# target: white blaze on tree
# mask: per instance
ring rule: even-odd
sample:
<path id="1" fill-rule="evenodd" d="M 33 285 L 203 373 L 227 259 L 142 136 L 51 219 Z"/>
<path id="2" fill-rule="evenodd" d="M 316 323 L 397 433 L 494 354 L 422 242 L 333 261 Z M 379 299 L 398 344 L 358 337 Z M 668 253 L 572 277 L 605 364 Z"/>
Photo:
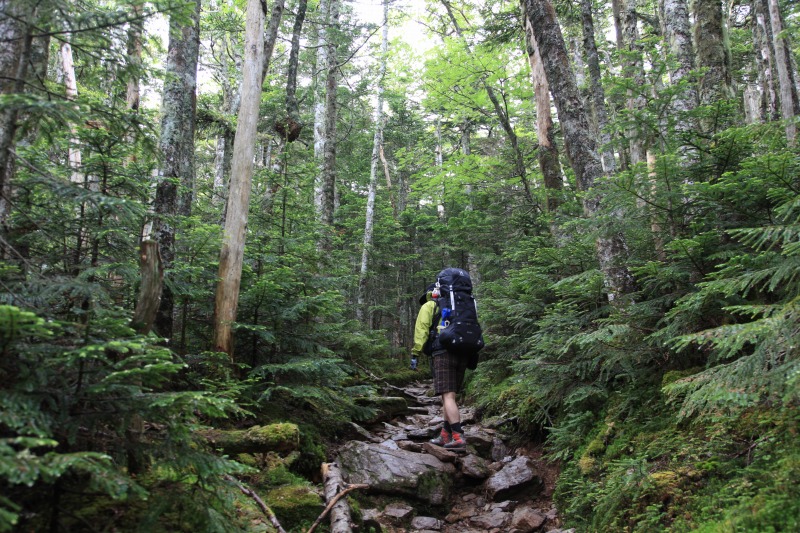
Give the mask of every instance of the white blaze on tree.
<path id="1" fill-rule="evenodd" d="M 263 38 L 264 14 L 259 0 L 248 0 L 246 14 L 242 96 L 233 148 L 233 156 L 223 242 L 220 255 L 219 274 L 214 311 L 214 347 L 233 358 L 233 344 L 232 326 L 236 319 L 242 270 L 245 236 L 253 170 L 253 165 L 261 91 L 261 76 L 264 59 L 264 42 Z"/>

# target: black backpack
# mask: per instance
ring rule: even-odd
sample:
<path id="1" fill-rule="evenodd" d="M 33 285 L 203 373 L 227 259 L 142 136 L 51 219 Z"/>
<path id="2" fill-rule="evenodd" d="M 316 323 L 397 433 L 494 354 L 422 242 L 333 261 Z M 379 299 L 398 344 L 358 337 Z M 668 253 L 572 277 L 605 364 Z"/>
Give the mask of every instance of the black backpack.
<path id="1" fill-rule="evenodd" d="M 462 269 L 454 268 L 448 268 L 441 271 L 437 276 L 436 286 L 438 293 L 437 304 L 441 312 L 441 319 L 438 339 L 441 346 L 456 355 L 474 358 L 484 346 L 481 327 L 478 322 L 476 302 L 472 292 L 472 283 L 468 273 Z"/>

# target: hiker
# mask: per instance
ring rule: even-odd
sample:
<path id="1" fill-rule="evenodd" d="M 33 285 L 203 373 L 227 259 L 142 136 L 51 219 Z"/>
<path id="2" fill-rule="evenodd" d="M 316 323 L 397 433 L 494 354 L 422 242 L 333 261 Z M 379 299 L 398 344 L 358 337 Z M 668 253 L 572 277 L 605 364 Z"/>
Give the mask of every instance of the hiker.
<path id="1" fill-rule="evenodd" d="M 456 400 L 456 394 L 461 391 L 467 366 L 467 359 L 452 354 L 441 346 L 438 337 L 438 328 L 441 312 L 433 296 L 437 296 L 435 284 L 430 284 L 418 301 L 421 305 L 416 321 L 414 333 L 414 345 L 412 349 L 412 358 L 418 358 L 423 352 L 430 356 L 435 394 L 441 395 L 442 399 L 444 425 L 439 436 L 429 442 L 447 449 L 462 450 L 466 448 L 458 406 Z"/>

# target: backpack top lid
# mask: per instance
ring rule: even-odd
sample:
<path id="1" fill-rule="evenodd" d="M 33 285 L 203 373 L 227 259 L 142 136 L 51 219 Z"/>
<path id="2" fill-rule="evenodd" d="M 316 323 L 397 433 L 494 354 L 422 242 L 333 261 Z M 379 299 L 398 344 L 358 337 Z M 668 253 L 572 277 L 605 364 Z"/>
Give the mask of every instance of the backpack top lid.
<path id="1" fill-rule="evenodd" d="M 457 268 L 446 268 L 437 275 L 437 281 L 441 287 L 448 290 L 449 290 L 451 286 L 453 291 L 463 291 L 472 292 L 472 283 L 469 274 L 464 270 Z"/>

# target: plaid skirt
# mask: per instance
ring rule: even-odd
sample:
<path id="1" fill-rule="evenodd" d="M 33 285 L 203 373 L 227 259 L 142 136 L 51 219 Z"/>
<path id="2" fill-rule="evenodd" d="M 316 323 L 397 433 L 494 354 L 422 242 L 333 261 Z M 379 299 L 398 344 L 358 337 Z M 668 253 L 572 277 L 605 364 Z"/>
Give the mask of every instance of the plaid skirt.
<path id="1" fill-rule="evenodd" d="M 440 350 L 432 353 L 432 364 L 434 391 L 437 396 L 448 392 L 461 392 L 467 365 L 467 358 L 454 355 L 445 350 Z"/>

